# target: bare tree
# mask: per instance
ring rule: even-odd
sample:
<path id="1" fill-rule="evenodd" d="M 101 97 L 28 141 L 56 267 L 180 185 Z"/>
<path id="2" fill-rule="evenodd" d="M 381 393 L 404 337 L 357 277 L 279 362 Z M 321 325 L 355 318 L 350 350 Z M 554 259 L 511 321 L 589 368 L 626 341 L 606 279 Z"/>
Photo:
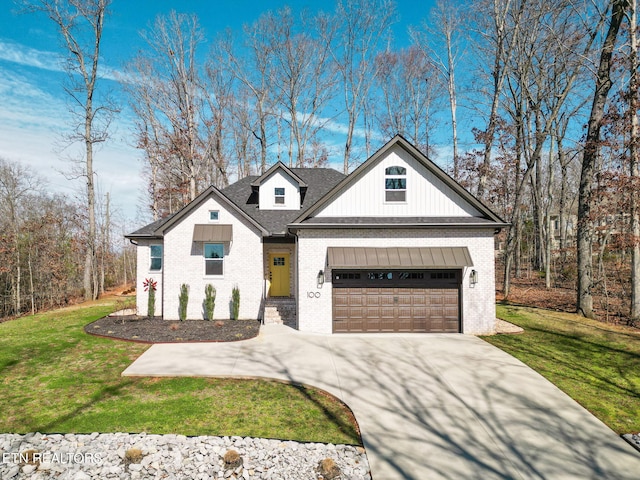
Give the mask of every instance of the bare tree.
<path id="1" fill-rule="evenodd" d="M 129 62 L 123 84 L 130 97 L 132 109 L 136 115 L 137 147 L 143 150 L 150 168 L 146 173 L 148 177 L 152 211 L 155 218 L 174 212 L 196 197 L 203 187 L 203 182 L 210 182 L 215 178 L 226 184 L 226 157 L 221 154 L 222 148 L 220 133 L 221 124 L 219 97 L 210 96 L 205 89 L 206 83 L 197 56 L 198 49 L 205 40 L 196 17 L 171 11 L 167 16 L 158 16 L 150 28 L 140 33 L 149 47 Z"/>
<path id="2" fill-rule="evenodd" d="M 587 131 L 583 153 L 578 202 L 577 255 L 578 280 L 576 305 L 577 311 L 586 317 L 595 318 L 593 310 L 593 299 L 591 291 L 593 282 L 592 248 L 593 244 L 593 230 L 591 214 L 593 185 L 597 161 L 599 156 L 601 140 L 600 136 L 607 98 L 612 85 L 611 76 L 612 58 L 620 28 L 629 5 L 627 0 L 611 0 L 609 5 L 610 9 L 610 17 L 608 29 L 600 53 L 600 58 L 595 81 L 595 90 L 587 127 Z"/>
<path id="3" fill-rule="evenodd" d="M 376 77 L 377 90 L 376 100 L 369 102 L 377 107 L 376 117 L 378 129 L 387 139 L 398 133 L 405 136 L 428 155 L 428 146 L 429 131 L 433 128 L 430 113 L 436 105 L 442 94 L 442 84 L 438 79 L 438 73 L 423 50 L 415 46 L 411 46 L 406 49 L 399 51 L 389 50 L 379 54 L 376 58 L 376 69 L 378 73 Z"/>
<path id="4" fill-rule="evenodd" d="M 488 0 L 479 3 L 476 15 L 478 22 L 478 31 L 488 45 L 488 57 L 493 63 L 490 74 L 492 82 L 491 89 L 491 105 L 486 128 L 481 137 L 484 144 L 483 158 L 477 188 L 477 196 L 483 199 L 488 179 L 487 179 L 490 168 L 493 144 L 499 120 L 499 106 L 507 71 L 506 65 L 517 38 L 517 33 L 521 27 L 521 17 L 528 0 L 523 0 L 514 6 L 512 0 Z"/>
<path id="5" fill-rule="evenodd" d="M 438 0 L 430 15 L 430 23 L 424 23 L 421 30 L 411 28 L 410 33 L 415 44 L 419 46 L 430 59 L 444 81 L 448 95 L 451 121 L 451 128 L 453 155 L 453 175 L 454 179 L 459 179 L 459 171 L 460 155 L 458 149 L 457 111 L 458 100 L 455 74 L 461 55 L 461 41 L 463 25 L 461 10 L 465 9 L 466 5 L 448 0 Z"/>
<path id="6" fill-rule="evenodd" d="M 289 143 L 288 154 L 290 166 L 303 166 L 307 158 L 307 148 L 319 132 L 329 120 L 328 116 L 323 119 L 320 114 L 334 96 L 335 84 L 335 74 L 330 65 L 330 50 L 331 38 L 326 36 L 314 36 L 317 20 L 303 17 L 302 22 L 296 22 L 290 9 L 285 7 L 275 15 L 268 13 L 263 16 L 267 32 L 271 38 L 269 47 L 273 54 L 274 66 L 273 87 L 279 92 L 276 96 L 278 103 L 286 114 L 279 116 L 289 127 Z M 326 34 L 322 20 L 318 20 Z"/>
<path id="7" fill-rule="evenodd" d="M 70 85 L 66 90 L 72 101 L 72 112 L 79 118 L 75 126 L 75 133 L 70 136 L 70 141 L 80 141 L 84 143 L 84 165 L 82 174 L 86 180 L 86 189 L 88 220 L 84 277 L 85 298 L 89 299 L 98 297 L 97 250 L 95 207 L 94 146 L 108 139 L 107 128 L 112 114 L 115 110 L 108 102 L 97 104 L 97 83 L 100 75 L 99 66 L 101 59 L 101 45 L 104 23 L 111 0 L 35 0 L 25 3 L 29 11 L 43 12 L 55 23 L 62 38 L 64 47 L 67 53 L 65 67 L 70 77 Z"/>
<path id="8" fill-rule="evenodd" d="M 331 54 L 342 81 L 343 99 L 347 117 L 347 127 L 343 161 L 343 168 L 345 175 L 349 170 L 349 166 L 352 159 L 352 148 L 354 133 L 371 86 L 377 74 L 375 59 L 380 42 L 387 37 L 391 25 L 395 19 L 395 4 L 390 0 L 339 0 L 334 15 L 323 22 L 328 28 L 321 34 L 327 39 L 331 27 L 337 28 L 332 44 Z"/>
<path id="9" fill-rule="evenodd" d="M 269 121 L 274 115 L 273 107 L 275 103 L 272 81 L 274 77 L 273 68 L 273 50 L 270 39 L 270 18 L 261 16 L 254 24 L 244 26 L 244 33 L 243 56 L 238 52 L 234 43 L 233 39 L 229 33 L 224 37 L 219 38 L 214 47 L 212 61 L 218 63 L 228 70 L 251 96 L 246 98 L 253 111 L 256 121 L 251 132 L 260 145 L 260 161 L 259 172 L 264 173 L 267 168 L 267 159 L 270 140 Z"/>
<path id="10" fill-rule="evenodd" d="M 640 141 L 640 129 L 638 117 L 638 110 L 640 103 L 638 97 L 640 84 L 638 76 L 638 71 L 640 64 L 638 57 L 638 23 L 637 0 L 628 0 L 629 44 L 629 69 L 630 73 L 629 84 L 629 111 L 631 126 L 629 146 L 630 168 L 629 168 L 631 180 L 630 205 L 632 245 L 631 278 L 631 299 L 630 316 L 633 322 L 640 319 L 640 213 L 637 196 L 638 180 L 640 176 L 640 155 L 638 142 Z"/>
<path id="11" fill-rule="evenodd" d="M 22 267 L 23 261 L 22 257 L 21 238 L 22 225 L 24 221 L 24 211 L 28 197 L 38 195 L 41 181 L 35 173 L 15 163 L 12 163 L 0 158 L 0 212 L 4 220 L 2 228 L 10 237 L 11 263 L 4 265 L 12 275 L 11 280 L 13 300 L 13 314 L 20 315 L 22 307 L 22 298 L 21 285 L 23 281 L 22 274 Z"/>

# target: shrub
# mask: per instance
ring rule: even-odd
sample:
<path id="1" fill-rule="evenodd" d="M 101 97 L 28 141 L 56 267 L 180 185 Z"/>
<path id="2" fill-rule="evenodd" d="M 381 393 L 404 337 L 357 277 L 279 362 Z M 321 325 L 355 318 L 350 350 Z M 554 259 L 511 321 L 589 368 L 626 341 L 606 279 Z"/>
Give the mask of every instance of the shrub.
<path id="1" fill-rule="evenodd" d="M 341 474 L 340 469 L 332 458 L 325 458 L 319 462 L 316 471 L 322 478 L 326 480 L 330 480 L 337 479 Z"/>
<path id="2" fill-rule="evenodd" d="M 124 459 L 126 464 L 136 463 L 140 463 L 141 459 L 142 461 L 143 455 L 142 450 L 138 448 L 129 448 L 125 453 L 125 457 Z"/>
<path id="3" fill-rule="evenodd" d="M 204 307 L 206 318 L 207 320 L 212 321 L 213 319 L 215 305 L 216 293 L 216 289 L 210 284 L 205 285 L 205 294 Z"/>
<path id="4" fill-rule="evenodd" d="M 147 316 L 151 318 L 155 317 L 155 293 L 157 286 L 157 281 L 154 281 L 152 277 L 144 280 L 143 285 L 145 291 L 148 291 L 148 305 Z"/>
<path id="5" fill-rule="evenodd" d="M 33 465 L 40 465 L 40 461 L 36 455 L 40 453 L 41 452 L 35 449 L 30 449 L 20 453 L 20 459 L 24 459 L 26 462 L 26 464 Z"/>
<path id="6" fill-rule="evenodd" d="M 234 450 L 229 450 L 223 455 L 224 466 L 225 470 L 235 469 L 236 468 L 243 464 L 243 460 L 239 453 Z"/>
<path id="7" fill-rule="evenodd" d="M 187 309 L 189 293 L 189 288 L 188 284 L 182 284 L 180 288 L 179 301 L 179 317 L 181 321 L 185 321 L 187 314 Z"/>
<path id="8" fill-rule="evenodd" d="M 239 317 L 240 295 L 240 293 L 238 285 L 233 286 L 232 295 L 232 318 L 236 321 Z"/>

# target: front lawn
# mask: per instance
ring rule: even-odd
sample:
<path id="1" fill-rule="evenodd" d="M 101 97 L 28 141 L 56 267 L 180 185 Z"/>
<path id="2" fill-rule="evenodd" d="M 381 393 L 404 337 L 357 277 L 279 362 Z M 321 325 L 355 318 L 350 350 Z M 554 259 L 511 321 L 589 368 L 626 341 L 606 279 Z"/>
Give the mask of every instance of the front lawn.
<path id="1" fill-rule="evenodd" d="M 525 328 L 525 333 L 517 335 L 495 335 L 484 339 L 519 359 L 537 371 L 586 408 L 617 433 L 640 433 L 640 332 L 631 328 L 611 325 L 583 318 L 577 315 L 519 306 L 497 305 L 497 317 Z"/>
<path id="2" fill-rule="evenodd" d="M 0 432 L 21 433 L 40 431 L 50 433 L 128 432 L 173 433 L 188 435 L 231 435 L 276 438 L 315 442 L 359 444 L 360 440 L 347 408 L 334 398 L 316 390 L 274 382 L 251 380 L 185 378 L 165 379 L 120 377 L 121 372 L 150 346 L 90 336 L 82 330 L 85 325 L 113 311 L 117 302 L 113 297 L 96 302 L 0 323 Z"/>

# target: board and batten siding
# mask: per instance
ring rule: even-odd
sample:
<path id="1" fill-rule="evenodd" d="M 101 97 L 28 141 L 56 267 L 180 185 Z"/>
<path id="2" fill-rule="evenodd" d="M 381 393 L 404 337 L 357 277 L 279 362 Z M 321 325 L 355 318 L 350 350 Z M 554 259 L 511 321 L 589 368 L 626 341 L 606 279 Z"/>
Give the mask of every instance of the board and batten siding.
<path id="1" fill-rule="evenodd" d="M 395 145 L 387 155 L 369 169 L 338 197 L 313 216 L 320 217 L 394 217 L 398 216 L 413 217 L 450 217 L 483 216 L 439 179 L 403 148 Z M 406 167 L 406 202 L 385 202 L 385 168 L 394 166 Z"/>
<path id="2" fill-rule="evenodd" d="M 163 308 L 164 320 L 178 320 L 180 284 L 189 284 L 189 299 L 187 313 L 188 319 L 203 319 L 204 286 L 210 283 L 215 287 L 217 292 L 215 304 L 214 319 L 230 319 L 230 306 L 232 287 L 237 284 L 240 290 L 240 310 L 239 315 L 241 319 L 255 319 L 259 316 L 263 285 L 263 268 L 261 236 L 256 228 L 244 219 L 229 211 L 213 198 L 209 198 L 164 234 L 164 296 Z M 224 273 L 222 277 L 206 277 L 203 252 L 203 242 L 193 242 L 194 224 L 211 224 L 208 212 L 212 210 L 219 210 L 219 220 L 215 223 L 232 225 L 233 241 L 225 244 Z"/>
<path id="3" fill-rule="evenodd" d="M 268 177 L 259 187 L 259 210 L 300 210 L 300 188 L 297 182 L 284 172 L 280 170 L 276 170 L 273 174 Z M 275 204 L 275 188 L 285 188 L 285 204 Z"/>

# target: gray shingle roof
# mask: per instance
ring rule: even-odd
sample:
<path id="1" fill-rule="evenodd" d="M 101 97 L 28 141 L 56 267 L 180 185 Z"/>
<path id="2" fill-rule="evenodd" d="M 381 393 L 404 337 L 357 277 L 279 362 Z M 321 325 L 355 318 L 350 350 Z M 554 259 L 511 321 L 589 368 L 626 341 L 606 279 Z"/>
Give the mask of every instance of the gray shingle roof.
<path id="1" fill-rule="evenodd" d="M 438 226 L 454 226 L 458 225 L 471 226 L 475 225 L 480 226 L 495 226 L 497 223 L 489 219 L 478 217 L 312 217 L 305 220 L 300 224 L 296 224 L 301 226 L 310 225 L 355 226 L 382 226 L 393 225 Z"/>
<path id="2" fill-rule="evenodd" d="M 220 191 L 252 218 L 269 231 L 273 235 L 281 235 L 287 233 L 287 225 L 308 209 L 345 177 L 342 173 L 330 168 L 290 168 L 294 173 L 308 185 L 307 190 L 303 192 L 301 210 L 258 210 L 258 195 L 254 193 L 251 185 L 259 176 L 246 177 Z"/>
<path id="3" fill-rule="evenodd" d="M 139 238 L 148 237 L 153 238 L 155 232 L 171 219 L 175 214 L 175 213 L 166 217 L 153 222 L 125 236 L 127 238 Z"/>
<path id="4" fill-rule="evenodd" d="M 251 184 L 260 176 L 248 176 L 220 190 L 224 195 L 250 217 L 273 235 L 283 235 L 287 233 L 287 225 L 315 203 L 346 176 L 332 168 L 291 168 L 290 170 L 308 186 L 302 192 L 302 205 L 300 210 L 258 210 L 258 198 Z M 154 238 L 154 233 L 173 218 L 176 213 L 149 224 L 136 231 L 125 236 L 128 238 Z"/>

